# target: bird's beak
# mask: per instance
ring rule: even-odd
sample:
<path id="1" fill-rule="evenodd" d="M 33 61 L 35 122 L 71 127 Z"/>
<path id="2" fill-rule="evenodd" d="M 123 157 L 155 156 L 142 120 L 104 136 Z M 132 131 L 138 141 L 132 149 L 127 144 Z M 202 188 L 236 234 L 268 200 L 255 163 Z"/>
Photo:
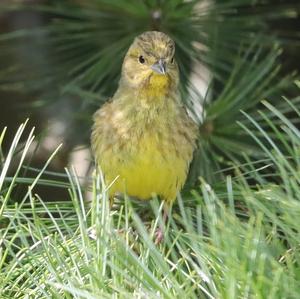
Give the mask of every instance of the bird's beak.
<path id="1" fill-rule="evenodd" d="M 163 59 L 159 59 L 158 61 L 151 66 L 151 69 L 159 74 L 165 75 L 166 73 L 166 64 L 164 60 Z"/>

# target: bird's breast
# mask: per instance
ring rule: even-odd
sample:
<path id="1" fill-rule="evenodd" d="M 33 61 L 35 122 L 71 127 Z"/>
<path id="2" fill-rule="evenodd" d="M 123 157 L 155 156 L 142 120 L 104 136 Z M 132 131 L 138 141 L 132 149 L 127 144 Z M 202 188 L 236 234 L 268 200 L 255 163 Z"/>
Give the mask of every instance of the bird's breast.
<path id="1" fill-rule="evenodd" d="M 119 153 L 122 158 L 122 163 L 116 163 L 117 172 L 119 177 L 112 189 L 115 191 L 124 192 L 125 185 L 125 191 L 128 195 L 135 196 L 141 199 L 148 199 L 154 194 L 160 195 L 168 201 L 175 199 L 177 191 L 181 188 L 186 176 L 187 166 L 189 162 L 187 157 L 185 158 L 180 155 L 175 143 L 172 139 L 166 136 L 155 133 L 152 131 L 145 131 L 143 135 L 138 139 L 130 144 L 127 152 Z"/>

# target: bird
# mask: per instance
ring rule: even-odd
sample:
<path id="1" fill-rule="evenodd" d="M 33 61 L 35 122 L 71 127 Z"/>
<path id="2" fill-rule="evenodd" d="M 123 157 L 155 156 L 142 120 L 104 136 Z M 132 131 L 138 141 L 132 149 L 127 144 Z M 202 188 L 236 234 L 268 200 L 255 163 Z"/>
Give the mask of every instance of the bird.
<path id="1" fill-rule="evenodd" d="M 147 200 L 157 196 L 162 200 L 166 216 L 185 182 L 196 145 L 198 133 L 198 126 L 188 114 L 182 101 L 179 89 L 179 69 L 175 57 L 175 42 L 166 34 L 159 31 L 147 31 L 136 37 L 126 53 L 122 66 L 121 75 L 118 87 L 111 99 L 104 104 L 95 112 L 91 138 L 91 145 L 96 164 L 103 174 L 106 185 L 110 187 L 108 192 L 111 199 L 117 194 L 123 194 L 142 200 Z M 158 243 L 163 237 L 163 232 L 158 232 L 157 237 Z"/>

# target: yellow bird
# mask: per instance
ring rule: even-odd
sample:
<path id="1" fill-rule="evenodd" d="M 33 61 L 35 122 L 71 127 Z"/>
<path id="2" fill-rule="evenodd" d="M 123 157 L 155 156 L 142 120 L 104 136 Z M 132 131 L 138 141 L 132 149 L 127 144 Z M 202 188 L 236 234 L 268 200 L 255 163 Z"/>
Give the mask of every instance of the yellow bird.
<path id="1" fill-rule="evenodd" d="M 144 200 L 149 199 L 154 195 L 159 196 L 167 205 L 171 205 L 185 182 L 195 146 L 197 134 L 197 126 L 187 114 L 181 102 L 180 94 L 178 89 L 179 75 L 178 67 L 174 57 L 175 45 L 172 39 L 162 32 L 152 31 L 146 32 L 135 38 L 125 57 L 122 68 L 122 73 L 118 88 L 112 99 L 101 107 L 94 115 L 94 124 L 91 139 L 92 148 L 96 161 L 104 175 L 106 185 L 113 183 L 109 191 L 111 197 L 118 193 L 125 193 L 130 196 Z"/>

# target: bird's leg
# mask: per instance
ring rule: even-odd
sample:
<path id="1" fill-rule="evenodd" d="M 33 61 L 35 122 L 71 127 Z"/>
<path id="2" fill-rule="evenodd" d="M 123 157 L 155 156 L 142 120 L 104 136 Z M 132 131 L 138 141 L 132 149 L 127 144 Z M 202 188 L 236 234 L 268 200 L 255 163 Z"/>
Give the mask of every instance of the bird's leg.
<path id="1" fill-rule="evenodd" d="M 167 204 L 164 204 L 163 209 L 163 215 L 162 224 L 159 224 L 159 226 L 155 233 L 155 244 L 157 245 L 161 243 L 163 241 L 164 237 L 164 231 L 167 220 L 168 219 L 169 207 Z"/>

